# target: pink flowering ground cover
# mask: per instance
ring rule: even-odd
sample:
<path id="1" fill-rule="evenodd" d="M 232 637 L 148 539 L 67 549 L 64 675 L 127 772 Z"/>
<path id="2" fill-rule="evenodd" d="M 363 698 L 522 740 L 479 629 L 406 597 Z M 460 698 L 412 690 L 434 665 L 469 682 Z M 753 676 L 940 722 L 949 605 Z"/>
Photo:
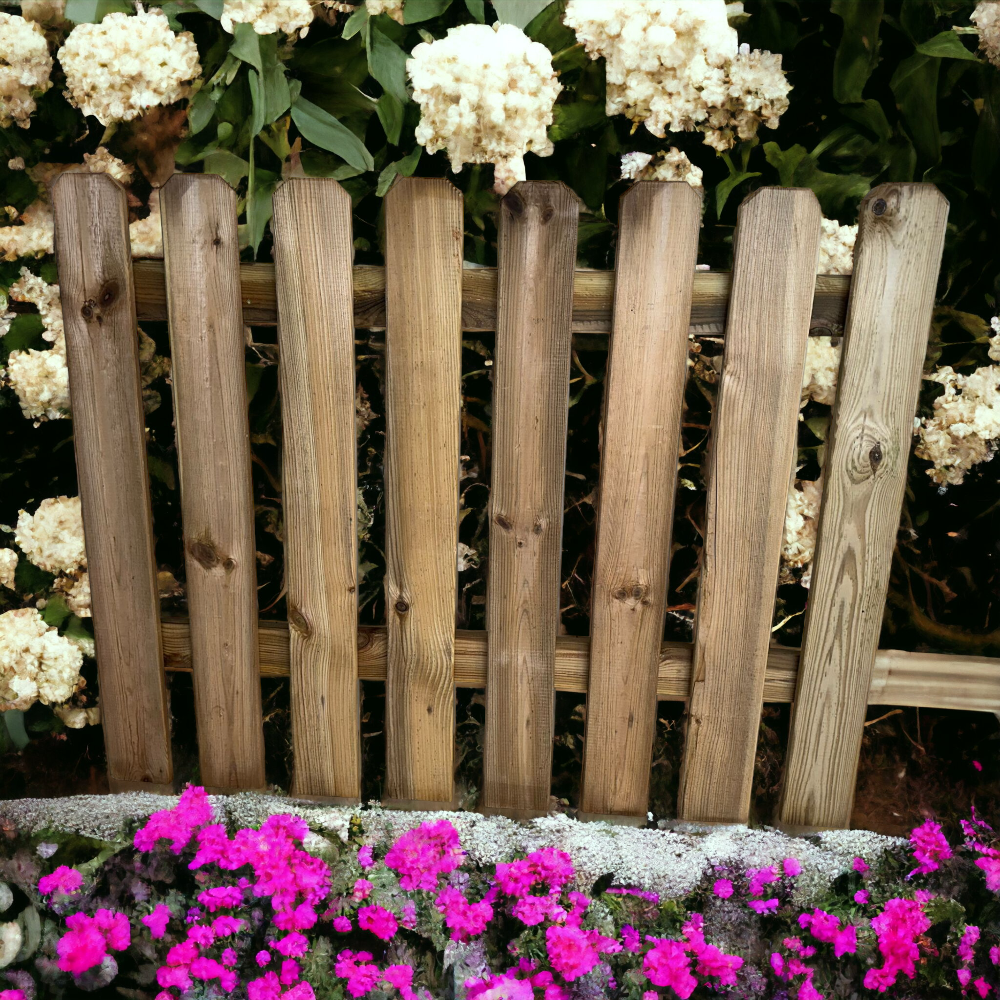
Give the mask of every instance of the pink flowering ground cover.
<path id="1" fill-rule="evenodd" d="M 5 852 L 0 877 L 10 884 L 19 943 L 16 953 L 5 951 L 14 921 L 0 913 L 0 1000 L 43 1000 L 84 994 L 151 1000 L 309 1000 L 466 998 L 470 1000 L 646 1000 L 724 996 L 804 1000 L 838 997 L 995 997 L 1000 986 L 1000 847 L 993 829 L 973 815 L 952 838 L 932 819 L 917 827 L 899 858 L 857 859 L 830 886 L 820 905 L 795 905 L 802 864 L 790 857 L 769 866 L 719 866 L 686 898 L 666 899 L 641 887 L 611 884 L 609 877 L 582 886 L 569 853 L 551 845 L 505 863 L 475 866 L 448 820 L 423 823 L 389 843 L 365 843 L 359 823 L 346 843 L 324 839 L 307 851 L 308 826 L 293 815 L 272 815 L 258 828 L 228 829 L 217 821 L 203 788 L 187 788 L 175 807 L 154 814 L 136 830 L 130 844 L 81 859 L 92 843 L 25 845 Z"/>

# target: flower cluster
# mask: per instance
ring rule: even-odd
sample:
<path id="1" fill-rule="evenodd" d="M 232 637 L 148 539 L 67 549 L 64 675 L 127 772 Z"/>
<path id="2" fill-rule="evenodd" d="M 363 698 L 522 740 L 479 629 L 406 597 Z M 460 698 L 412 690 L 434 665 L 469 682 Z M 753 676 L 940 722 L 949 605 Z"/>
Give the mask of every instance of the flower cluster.
<path id="1" fill-rule="evenodd" d="M 0 586 L 10 589 L 15 589 L 15 573 L 20 558 L 15 550 L 8 548 L 2 548 L 0 551 Z"/>
<path id="2" fill-rule="evenodd" d="M 234 23 L 250 23 L 257 34 L 273 34 L 279 31 L 291 36 L 305 37 L 313 17 L 312 4 L 307 0 L 225 0 L 221 17 L 221 24 L 226 31 L 232 33 Z"/>
<path id="3" fill-rule="evenodd" d="M 71 698 L 79 683 L 83 656 L 79 648 L 71 641 L 45 622 L 35 608 L 19 608 L 0 614 L 0 711 L 11 709 L 26 709 L 37 700 L 45 704 L 60 704 Z"/>
<path id="4" fill-rule="evenodd" d="M 404 23 L 404 19 L 403 8 L 404 0 L 365 0 L 366 8 L 369 15 L 374 17 L 382 13 L 386 14 L 394 20 L 401 24 Z"/>
<path id="5" fill-rule="evenodd" d="M 821 224 L 821 236 L 816 274 L 833 274 L 848 275 L 853 272 L 853 255 L 858 232 L 858 225 L 840 225 L 837 221 L 823 217 Z"/>
<path id="6" fill-rule="evenodd" d="M 564 18 L 593 60 L 603 56 L 606 62 L 606 114 L 624 114 L 662 139 L 668 131 L 703 131 L 705 143 L 722 152 L 738 141 L 754 138 L 761 123 L 773 129 L 788 106 L 789 85 L 781 68 L 781 56 L 739 46 L 735 30 L 729 25 L 725 0 L 702 0 L 696 3 L 655 0 L 637 3 L 632 0 L 570 0 Z"/>
<path id="7" fill-rule="evenodd" d="M 969 18 L 979 31 L 979 49 L 994 66 L 1000 67 L 1000 2 L 996 0 L 980 0 Z"/>
<path id="8" fill-rule="evenodd" d="M 8 128 L 13 122 L 25 129 L 29 126 L 29 118 L 36 108 L 35 97 L 51 88 L 50 76 L 53 64 L 44 33 L 39 25 L 16 14 L 0 12 L 0 128 Z"/>
<path id="9" fill-rule="evenodd" d="M 797 582 L 808 588 L 811 581 L 811 570 L 815 552 L 823 489 L 822 477 L 816 481 L 798 480 L 789 491 L 785 519 L 781 558 L 781 570 L 780 583 L 794 582 L 793 570 L 803 570 Z"/>
<path id="10" fill-rule="evenodd" d="M 61 496 L 42 500 L 33 515 L 24 510 L 20 510 L 15 533 L 15 541 L 27 557 L 39 568 L 52 573 L 71 573 L 87 564 L 80 498 Z"/>
<path id="11" fill-rule="evenodd" d="M 75 26 L 58 52 L 58 59 L 66 75 L 67 98 L 86 115 L 94 115 L 103 125 L 134 119 L 150 107 L 169 104 L 189 95 L 189 83 L 201 74 L 197 47 L 190 32 L 173 33 L 163 12 L 155 9 L 134 14 L 110 13 L 98 24 L 81 23 Z"/>
<path id="12" fill-rule="evenodd" d="M 645 180 L 674 181 L 684 181 L 697 190 L 702 190 L 703 171 L 692 163 L 685 153 L 672 146 L 667 152 L 660 152 L 656 156 L 636 151 L 624 154 L 621 159 L 621 179 L 634 181 Z"/>
<path id="13" fill-rule="evenodd" d="M 550 156 L 554 149 L 546 130 L 553 120 L 553 105 L 562 88 L 552 67 L 551 54 L 545 46 L 530 40 L 521 29 L 511 24 L 487 25 L 469 24 L 450 29 L 445 38 L 416 45 L 406 66 L 414 87 L 413 98 L 420 107 L 421 117 L 415 133 L 417 142 L 431 152 L 446 149 L 453 171 L 459 172 L 464 163 L 493 163 L 496 190 L 503 194 L 517 181 L 525 179 L 524 155 L 530 150 L 541 156 Z"/>

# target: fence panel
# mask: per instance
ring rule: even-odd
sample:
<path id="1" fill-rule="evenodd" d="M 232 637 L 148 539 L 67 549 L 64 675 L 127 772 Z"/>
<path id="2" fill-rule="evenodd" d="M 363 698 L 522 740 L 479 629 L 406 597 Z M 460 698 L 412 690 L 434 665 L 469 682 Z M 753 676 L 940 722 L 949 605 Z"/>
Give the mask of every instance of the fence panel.
<path id="1" fill-rule="evenodd" d="M 56 247 L 72 399 L 74 447 L 86 538 L 108 774 L 111 791 L 171 791 L 172 769 L 168 704 L 163 674 L 156 569 L 145 442 L 145 418 L 141 396 L 135 306 L 125 191 L 104 174 L 67 173 L 58 179 L 51 192 L 57 222 Z"/>
<path id="2" fill-rule="evenodd" d="M 290 642 L 292 726 L 295 764 L 292 792 L 301 796 L 358 800 L 361 793 L 360 723 L 357 654 L 357 533 L 355 375 L 352 272 L 353 244 L 350 196 L 334 180 L 299 178 L 284 182 L 275 194 L 273 227 L 279 316 L 279 377 L 283 427 L 282 490 L 285 533 L 285 572 Z"/>
<path id="3" fill-rule="evenodd" d="M 386 291 L 386 442 L 385 465 L 386 511 L 386 564 L 385 587 L 388 645 L 386 689 L 387 797 L 397 803 L 450 803 L 453 793 L 454 724 L 454 656 L 457 579 L 457 516 L 459 461 L 463 223 L 462 194 L 446 179 L 400 178 L 385 197 Z"/>
<path id="4" fill-rule="evenodd" d="M 591 606 L 591 658 L 581 808 L 585 814 L 645 817 L 656 712 L 657 665 L 662 635 L 688 351 L 688 327 L 701 212 L 701 197 L 687 183 L 644 182 L 634 185 L 621 201 L 613 327 L 605 400 L 597 542 Z"/>
<path id="5" fill-rule="evenodd" d="M 887 184 L 874 189 L 861 205 L 859 233 L 838 388 L 824 464 L 824 494 L 785 772 L 780 821 L 789 827 L 849 827 L 863 727 L 904 491 L 917 401 L 943 247 L 949 205 L 933 185 Z"/>
<path id="6" fill-rule="evenodd" d="M 575 195 L 562 183 L 538 181 L 519 184 L 503 200 L 500 210 L 496 348 L 495 352 L 488 596 L 488 671 L 482 808 L 514 814 L 547 813 L 549 803 L 554 715 L 554 662 L 559 613 L 562 524 L 570 365 L 572 300 L 579 203 Z"/>
<path id="7" fill-rule="evenodd" d="M 691 696 L 678 804 L 680 817 L 693 821 L 747 822 L 786 506 L 795 456 L 801 383 L 814 287 L 820 225 L 820 208 L 811 190 L 761 188 L 741 204 L 737 223 L 733 278 L 722 372 L 714 417 L 706 507 L 706 525 L 696 625 Z"/>
<path id="8" fill-rule="evenodd" d="M 202 782 L 209 788 L 228 791 L 264 787 L 264 765 L 260 686 L 257 656 L 257 611 L 254 532 L 243 330 L 239 293 L 239 257 L 235 192 L 218 176 L 175 174 L 162 190 L 161 199 L 176 428 L 196 710 Z"/>

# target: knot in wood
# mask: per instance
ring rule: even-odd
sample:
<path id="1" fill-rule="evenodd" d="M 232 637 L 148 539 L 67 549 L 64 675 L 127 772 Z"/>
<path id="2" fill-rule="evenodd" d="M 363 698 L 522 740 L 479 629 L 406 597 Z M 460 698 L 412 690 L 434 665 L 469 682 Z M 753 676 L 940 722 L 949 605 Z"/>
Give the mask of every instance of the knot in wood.
<path id="1" fill-rule="evenodd" d="M 89 322 L 94 318 L 96 302 L 94 299 L 88 299 L 83 304 L 80 311 L 83 318 L 88 322 Z"/>
<path id="2" fill-rule="evenodd" d="M 885 200 L 881 198 L 874 200 L 872 207 L 873 214 L 877 216 L 882 216 L 885 212 L 887 208 L 887 204 Z"/>
<path id="3" fill-rule="evenodd" d="M 883 454 L 881 446 L 879 442 L 875 442 L 869 452 L 869 461 L 871 466 L 872 474 L 874 475 L 883 459 Z"/>
<path id="4" fill-rule="evenodd" d="M 542 225 L 546 225 L 551 221 L 554 216 L 555 212 L 554 206 L 547 204 L 541 209 L 540 220 Z"/>
<path id="5" fill-rule="evenodd" d="M 367 631 L 359 631 L 357 637 L 357 649 L 360 651 L 367 649 L 373 642 L 372 635 Z"/>
<path id="6" fill-rule="evenodd" d="M 118 294 L 118 287 L 116 282 L 112 280 L 105 283 L 100 292 L 98 300 L 99 304 L 102 308 L 108 308 L 117 300 Z"/>
<path id="7" fill-rule="evenodd" d="M 409 608 L 408 602 L 402 599 L 400 599 L 395 602 L 394 607 L 395 611 L 400 614 L 404 614 L 408 612 Z"/>
<path id="8" fill-rule="evenodd" d="M 511 530 L 513 526 L 510 520 L 502 514 L 497 514 L 494 518 L 495 524 L 503 530 L 507 531 Z"/>
<path id="9" fill-rule="evenodd" d="M 524 211 L 524 203 L 518 194 L 512 192 L 504 197 L 502 201 L 502 206 L 513 215 L 517 217 L 521 216 Z"/>
<path id="10" fill-rule="evenodd" d="M 223 563 L 223 555 L 207 532 L 200 537 L 189 542 L 187 546 L 187 550 L 193 559 L 206 570 L 211 570 Z"/>
<path id="11" fill-rule="evenodd" d="M 304 638 L 308 638 L 313 632 L 308 620 L 301 610 L 293 605 L 290 605 L 288 611 L 288 619 L 290 627 L 303 636 Z"/>

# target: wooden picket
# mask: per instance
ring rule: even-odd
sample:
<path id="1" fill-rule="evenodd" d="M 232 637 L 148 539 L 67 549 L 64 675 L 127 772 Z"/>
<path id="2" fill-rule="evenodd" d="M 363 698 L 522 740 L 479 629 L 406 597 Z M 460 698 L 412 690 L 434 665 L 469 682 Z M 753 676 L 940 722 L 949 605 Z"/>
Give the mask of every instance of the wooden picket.
<path id="1" fill-rule="evenodd" d="M 820 211 L 810 191 L 761 188 L 739 210 L 733 274 L 695 272 L 699 197 L 685 184 L 638 183 L 621 201 L 616 272 L 574 270 L 578 203 L 560 183 L 532 182 L 517 186 L 501 206 L 499 268 L 462 269 L 462 196 L 446 179 L 399 179 L 385 199 L 386 268 L 353 266 L 349 196 L 332 180 L 292 179 L 275 194 L 275 265 L 238 263 L 235 195 L 218 177 L 176 175 L 161 192 L 165 261 L 129 263 L 124 192 L 104 175 L 68 174 L 53 189 L 81 495 L 87 533 L 110 779 L 114 788 L 171 788 L 170 743 L 162 668 L 193 672 L 202 782 L 215 789 L 260 788 L 264 782 L 259 676 L 291 676 L 295 795 L 357 802 L 361 791 L 358 681 L 386 682 L 387 800 L 396 805 L 453 803 L 454 687 L 487 688 L 482 807 L 513 816 L 548 809 L 554 691 L 588 694 L 581 815 L 640 820 L 645 813 L 657 698 L 691 702 L 678 807 L 684 819 L 739 821 L 747 817 L 759 716 L 764 701 L 795 702 L 781 823 L 799 828 L 848 824 L 865 706 L 889 704 L 1000 710 L 1000 661 L 876 649 L 947 208 L 932 185 L 883 185 L 863 203 L 855 278 L 814 275 Z M 769 645 L 785 498 L 791 477 L 806 335 L 843 331 L 849 289 L 843 369 L 827 460 L 827 483 L 803 650 Z M 610 334 L 591 637 L 558 636 L 558 590 L 570 342 L 573 333 Z M 711 440 L 703 565 L 694 644 L 661 642 L 688 337 L 690 333 L 724 337 L 724 363 Z M 159 623 L 134 326 L 136 315 L 169 320 L 190 618 Z M 455 632 L 462 330 L 497 331 L 487 632 Z M 257 621 L 243 323 L 279 324 L 288 623 Z M 357 626 L 356 499 L 353 327 L 386 328 L 386 627 Z"/>

